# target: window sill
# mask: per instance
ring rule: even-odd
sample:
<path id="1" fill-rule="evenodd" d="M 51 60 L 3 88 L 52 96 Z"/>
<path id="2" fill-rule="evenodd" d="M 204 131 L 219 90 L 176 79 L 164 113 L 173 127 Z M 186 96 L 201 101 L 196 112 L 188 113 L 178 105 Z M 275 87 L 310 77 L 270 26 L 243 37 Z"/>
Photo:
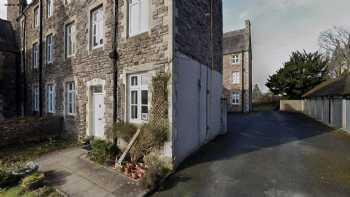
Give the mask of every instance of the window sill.
<path id="1" fill-rule="evenodd" d="M 150 31 L 146 31 L 144 32 L 143 32 L 133 35 L 128 34 L 128 39 L 135 39 L 148 35 L 150 35 Z"/>

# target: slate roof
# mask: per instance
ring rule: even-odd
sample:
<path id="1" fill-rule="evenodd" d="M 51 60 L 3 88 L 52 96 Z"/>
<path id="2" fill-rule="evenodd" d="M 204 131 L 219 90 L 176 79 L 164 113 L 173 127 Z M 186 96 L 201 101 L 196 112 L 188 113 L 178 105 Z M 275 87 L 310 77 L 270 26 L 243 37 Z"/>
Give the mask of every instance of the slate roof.
<path id="1" fill-rule="evenodd" d="M 249 36 L 246 30 L 244 29 L 240 29 L 242 30 L 233 31 L 225 33 L 224 32 L 223 41 L 223 53 L 226 54 L 230 54 L 240 52 L 243 50 L 248 50 L 249 48 Z"/>
<path id="2" fill-rule="evenodd" d="M 11 24 L 9 21 L 4 20 L 0 19 L 0 51 L 14 52 L 16 53 L 18 52 L 18 48 L 16 42 L 15 34 Z"/>
<path id="3" fill-rule="evenodd" d="M 350 74 L 343 77 L 336 79 L 326 81 L 317 86 L 313 89 L 306 93 L 303 97 L 308 98 L 313 97 L 317 97 L 336 96 L 350 96 Z"/>

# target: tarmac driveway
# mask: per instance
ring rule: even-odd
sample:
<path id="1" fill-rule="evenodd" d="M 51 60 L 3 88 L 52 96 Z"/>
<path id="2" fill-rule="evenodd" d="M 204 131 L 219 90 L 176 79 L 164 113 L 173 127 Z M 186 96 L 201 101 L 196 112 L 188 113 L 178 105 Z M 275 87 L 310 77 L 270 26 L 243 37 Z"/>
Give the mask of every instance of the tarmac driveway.
<path id="1" fill-rule="evenodd" d="M 339 132 L 334 132 L 329 128 L 303 115 L 277 112 L 261 112 L 244 115 L 240 114 L 229 115 L 229 133 L 225 136 L 221 136 L 203 148 L 184 163 L 176 174 L 169 178 L 164 187 L 153 196 L 178 197 L 203 196 L 225 197 L 258 197 L 262 196 L 271 197 L 350 197 L 350 136 Z"/>

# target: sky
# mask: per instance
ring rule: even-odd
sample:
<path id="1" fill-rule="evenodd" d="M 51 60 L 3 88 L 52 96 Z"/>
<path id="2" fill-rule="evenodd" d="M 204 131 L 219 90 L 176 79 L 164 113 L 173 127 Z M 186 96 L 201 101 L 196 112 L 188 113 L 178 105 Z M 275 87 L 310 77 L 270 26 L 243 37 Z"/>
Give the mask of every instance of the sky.
<path id="1" fill-rule="evenodd" d="M 223 0 L 224 32 L 239 29 L 244 27 L 244 21 L 247 19 L 251 20 L 252 25 L 253 57 L 253 83 L 258 84 L 263 91 L 268 90 L 264 85 L 269 75 L 273 74 L 278 68 L 282 67 L 284 62 L 287 61 L 292 51 L 298 50 L 315 51 L 319 49 L 318 44 L 318 37 L 321 32 L 335 26 L 343 27 L 350 30 L 350 0 Z M 0 0 L 0 19 L 6 16 L 5 0 Z"/>

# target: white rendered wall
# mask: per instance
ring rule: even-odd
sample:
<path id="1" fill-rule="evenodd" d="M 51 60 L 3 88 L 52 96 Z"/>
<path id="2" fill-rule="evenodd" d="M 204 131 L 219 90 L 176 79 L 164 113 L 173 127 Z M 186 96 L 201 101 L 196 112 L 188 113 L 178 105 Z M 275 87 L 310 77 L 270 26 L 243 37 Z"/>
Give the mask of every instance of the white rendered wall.
<path id="1" fill-rule="evenodd" d="M 221 131 L 222 126 L 221 113 L 221 100 L 223 91 L 222 78 L 222 74 L 216 71 L 212 71 L 208 66 L 203 65 L 196 61 L 180 53 L 177 53 L 173 69 L 175 95 L 173 95 L 173 128 L 174 150 L 175 164 L 177 165 L 188 156 L 210 140 L 216 137 Z M 207 89 L 209 90 L 207 96 Z"/>

